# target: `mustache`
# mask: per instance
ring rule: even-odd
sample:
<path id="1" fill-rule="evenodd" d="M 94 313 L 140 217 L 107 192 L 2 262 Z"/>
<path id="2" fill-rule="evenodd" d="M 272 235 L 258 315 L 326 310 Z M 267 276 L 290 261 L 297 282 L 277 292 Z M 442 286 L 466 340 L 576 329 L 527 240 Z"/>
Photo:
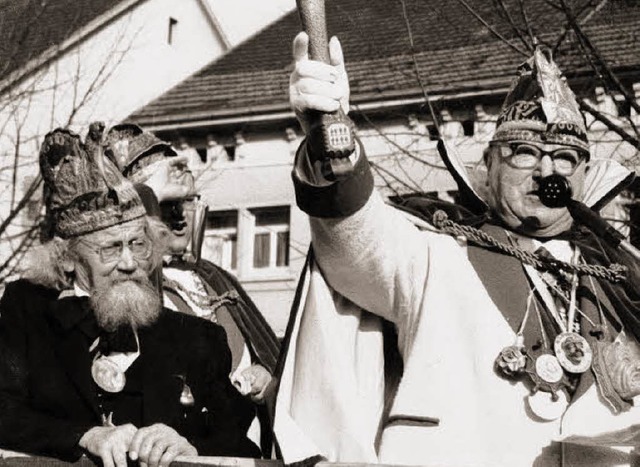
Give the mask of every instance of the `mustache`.
<path id="1" fill-rule="evenodd" d="M 114 285 L 130 281 L 139 285 L 146 285 L 150 284 L 150 280 L 147 275 L 143 273 L 127 274 L 119 272 L 115 272 L 111 277 L 111 286 Z"/>
<path id="2" fill-rule="evenodd" d="M 112 331 L 123 325 L 127 325 L 137 328 L 148 326 L 156 320 L 161 310 L 161 301 L 158 291 L 146 277 L 127 278 L 113 283 L 93 292 L 90 298 L 99 327 L 108 331 Z"/>

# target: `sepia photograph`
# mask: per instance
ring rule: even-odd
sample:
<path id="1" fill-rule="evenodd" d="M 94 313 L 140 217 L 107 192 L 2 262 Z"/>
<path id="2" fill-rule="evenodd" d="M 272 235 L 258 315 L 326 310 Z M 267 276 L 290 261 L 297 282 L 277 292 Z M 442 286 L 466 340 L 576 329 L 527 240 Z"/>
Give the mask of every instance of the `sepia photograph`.
<path id="1" fill-rule="evenodd" d="M 0 0 L 0 467 L 402 467 L 640 467 L 640 179 L 640 0 Z"/>

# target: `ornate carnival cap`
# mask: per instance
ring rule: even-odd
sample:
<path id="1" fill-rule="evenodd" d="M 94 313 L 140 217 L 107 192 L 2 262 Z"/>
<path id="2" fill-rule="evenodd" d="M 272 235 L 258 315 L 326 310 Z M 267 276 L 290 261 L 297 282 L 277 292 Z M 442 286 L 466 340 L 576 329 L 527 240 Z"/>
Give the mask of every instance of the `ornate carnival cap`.
<path id="1" fill-rule="evenodd" d="M 104 127 L 100 124 L 93 124 L 84 144 L 79 136 L 65 129 L 57 129 L 46 135 L 41 148 L 39 160 L 41 173 L 44 181 L 44 198 L 47 214 L 48 234 L 54 234 L 64 238 L 74 237 L 100 230 L 144 216 L 146 211 L 132 184 L 121 175 L 113 163 L 104 155 L 100 141 Z"/>
<path id="2" fill-rule="evenodd" d="M 498 119 L 493 141 L 527 141 L 570 145 L 589 152 L 589 146 L 584 118 L 579 109 L 575 96 L 569 87 L 564 76 L 552 59 L 548 50 L 537 47 L 533 56 L 518 68 L 518 74 L 504 102 Z"/>
<path id="3" fill-rule="evenodd" d="M 106 137 L 106 153 L 118 166 L 122 174 L 133 182 L 144 182 L 150 175 L 150 171 L 144 169 L 165 158 L 178 156 L 170 144 L 162 140 L 150 132 L 144 131 L 137 125 L 130 123 L 125 123 L 114 126 L 110 129 Z"/>

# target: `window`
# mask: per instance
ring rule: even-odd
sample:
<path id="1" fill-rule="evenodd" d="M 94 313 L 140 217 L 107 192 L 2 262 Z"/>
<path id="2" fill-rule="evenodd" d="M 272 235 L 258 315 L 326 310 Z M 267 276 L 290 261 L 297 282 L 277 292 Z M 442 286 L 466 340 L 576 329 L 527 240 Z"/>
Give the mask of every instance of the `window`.
<path id="1" fill-rule="evenodd" d="M 237 266 L 238 212 L 234 210 L 230 211 L 215 211 L 209 213 L 203 246 L 203 257 L 228 270 L 236 270 Z"/>
<path id="2" fill-rule="evenodd" d="M 626 118 L 631 116 L 631 102 L 626 99 L 621 95 L 616 95 L 614 99 L 618 112 L 618 116 L 622 118 Z"/>
<path id="3" fill-rule="evenodd" d="M 168 27 L 167 44 L 172 45 L 175 38 L 176 31 L 178 22 L 178 20 L 172 17 L 169 17 Z"/>
<path id="4" fill-rule="evenodd" d="M 230 161 L 234 161 L 236 157 L 236 145 L 234 144 L 232 145 L 224 145 L 224 149 L 227 155 L 227 160 Z"/>
<path id="5" fill-rule="evenodd" d="M 255 218 L 255 225 L 253 239 L 253 269 L 282 268 L 288 267 L 289 263 L 289 239 L 290 207 L 275 207 L 251 210 Z"/>
<path id="6" fill-rule="evenodd" d="M 474 136 L 475 128 L 475 121 L 473 120 L 466 120 L 462 121 L 463 132 L 464 136 Z"/>
<path id="7" fill-rule="evenodd" d="M 429 124 L 426 126 L 429 136 L 430 140 L 434 141 L 439 139 L 439 131 L 437 126 L 433 124 Z"/>
<path id="8" fill-rule="evenodd" d="M 216 211 L 212 211 L 208 215 L 202 254 L 204 258 L 239 276 L 241 280 L 255 276 L 258 280 L 264 276 L 271 277 L 284 273 L 288 274 L 290 235 L 290 206 L 279 207 Z"/>

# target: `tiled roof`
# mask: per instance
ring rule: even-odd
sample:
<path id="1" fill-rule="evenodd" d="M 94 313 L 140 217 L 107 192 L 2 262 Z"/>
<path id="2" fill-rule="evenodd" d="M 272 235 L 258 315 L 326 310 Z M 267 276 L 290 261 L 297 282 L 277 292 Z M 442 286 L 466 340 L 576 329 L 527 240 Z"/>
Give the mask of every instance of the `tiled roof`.
<path id="1" fill-rule="evenodd" d="M 124 0 L 0 0 L 0 79 L 3 79 L 52 47 L 58 46 L 77 31 L 102 15 Z"/>
<path id="2" fill-rule="evenodd" d="M 526 58 L 497 38 L 456 0 L 326 0 L 329 32 L 338 36 L 342 43 L 350 78 L 353 103 L 422 95 L 413 64 L 403 6 L 412 30 L 415 54 L 422 79 L 430 93 L 443 94 L 505 88 L 509 84 L 517 66 Z M 131 119 L 147 125 L 169 125 L 179 122 L 194 122 L 242 115 L 249 116 L 287 109 L 288 77 L 291 64 L 291 40 L 300 29 L 297 12 L 293 11 L 133 115 Z M 617 68 L 634 67 L 638 70 L 640 63 L 640 3 L 636 0 L 609 0 L 584 23 L 584 30 L 610 64 Z M 527 15 L 539 40 L 554 44 L 563 26 L 563 16 L 542 0 L 525 1 Z M 466 0 L 468 4 L 499 33 L 520 49 L 524 48 L 493 0 Z M 557 59 L 569 78 L 588 69 L 574 38 L 570 34 L 557 52 Z M 510 13 L 515 20 L 522 22 L 518 0 L 506 0 Z M 568 3 L 578 5 L 585 2 L 574 0 Z"/>

